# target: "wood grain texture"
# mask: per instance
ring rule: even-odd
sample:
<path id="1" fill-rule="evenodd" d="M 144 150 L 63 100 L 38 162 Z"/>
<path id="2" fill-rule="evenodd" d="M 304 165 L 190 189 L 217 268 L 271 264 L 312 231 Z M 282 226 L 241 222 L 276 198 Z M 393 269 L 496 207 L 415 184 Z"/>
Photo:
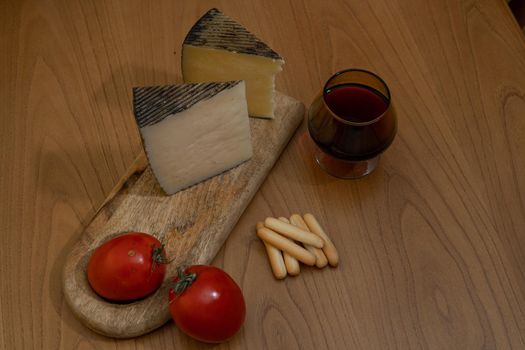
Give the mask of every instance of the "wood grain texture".
<path id="1" fill-rule="evenodd" d="M 180 45 L 187 31 L 201 14 L 214 5 L 246 26 L 282 55 L 286 62 L 276 88 L 308 105 L 328 77 L 337 70 L 356 66 L 377 72 L 390 86 L 399 121 L 399 134 L 372 175 L 357 181 L 336 180 L 323 173 L 312 160 L 312 148 L 304 125 L 288 146 L 213 262 L 227 271 L 242 287 L 247 303 L 247 320 L 240 334 L 217 349 L 325 349 L 521 349 L 525 347 L 525 39 L 504 0 L 335 0 L 328 2 L 301 0 L 275 1 L 187 1 L 9 0 L 0 2 L 0 107 L 1 177 L 0 244 L 0 347 L 7 349 L 94 349 L 209 348 L 184 336 L 172 322 L 141 338 L 119 341 L 97 335 L 75 319 L 61 294 L 61 272 L 67 255 L 108 194 L 140 153 L 140 142 L 131 111 L 131 87 L 180 82 Z M 281 281 L 274 280 L 262 245 L 255 235 L 253 225 L 267 216 L 287 216 L 295 212 L 312 212 L 326 229 L 340 252 L 340 266 L 336 269 L 303 268 L 299 276 Z"/>
<path id="2" fill-rule="evenodd" d="M 171 318 L 167 305 L 168 290 L 179 266 L 210 263 L 227 238 L 239 218 L 268 174 L 305 115 L 304 105 L 290 97 L 278 93 L 275 98 L 275 116 L 274 120 L 250 119 L 251 136 L 253 155 L 251 159 L 232 169 L 171 196 L 166 195 L 159 185 L 150 167 L 139 175 L 135 175 L 102 209 L 87 227 L 81 238 L 66 259 L 63 276 L 64 296 L 75 315 L 88 327 L 104 335 L 119 338 L 129 338 L 145 334 L 161 326 Z M 151 233 L 164 243 L 167 254 L 173 261 L 167 266 L 165 282 L 154 294 L 142 300 L 128 304 L 110 303 L 97 296 L 90 287 L 86 277 L 88 260 L 94 249 L 110 238 L 121 233 L 131 231 Z M 142 164 L 141 157 L 134 164 Z"/>

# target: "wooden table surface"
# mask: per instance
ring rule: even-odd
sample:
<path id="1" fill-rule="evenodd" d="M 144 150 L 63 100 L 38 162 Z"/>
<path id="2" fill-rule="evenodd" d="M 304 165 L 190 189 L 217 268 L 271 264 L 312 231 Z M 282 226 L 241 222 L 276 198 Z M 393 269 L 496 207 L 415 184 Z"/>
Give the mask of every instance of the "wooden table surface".
<path id="1" fill-rule="evenodd" d="M 216 348 L 321 349 L 524 349 L 525 341 L 525 38 L 503 0 L 245 1 L 153 1 L 7 0 L 0 2 L 0 134 L 1 192 L 0 217 L 0 349 L 156 349 L 209 348 L 181 334 L 172 322 L 141 338 L 119 341 L 94 334 L 75 319 L 61 295 L 61 274 L 65 257 L 109 193 L 142 149 L 132 115 L 131 86 L 180 82 L 180 45 L 188 29 L 202 13 L 214 6 L 243 23 L 285 57 L 287 64 L 277 80 L 277 89 L 308 104 L 331 73 L 351 66 L 373 70 L 389 83 L 399 118 L 399 133 L 372 176 L 356 181 L 337 180 L 323 173 L 312 161 L 312 149 L 302 125 L 214 261 L 236 279 L 244 291 L 248 310 L 245 326 L 233 340 Z M 263 248 L 252 227 L 261 218 L 308 211 L 318 215 L 340 250 L 341 264 L 337 269 L 303 268 L 301 276 L 274 281 Z"/>

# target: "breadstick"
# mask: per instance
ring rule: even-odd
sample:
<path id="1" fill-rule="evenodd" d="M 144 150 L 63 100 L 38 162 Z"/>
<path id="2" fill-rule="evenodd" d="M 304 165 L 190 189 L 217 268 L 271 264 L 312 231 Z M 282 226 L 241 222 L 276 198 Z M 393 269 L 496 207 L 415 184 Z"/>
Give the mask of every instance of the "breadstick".
<path id="1" fill-rule="evenodd" d="M 323 238 L 325 244 L 323 248 L 323 252 L 324 252 L 327 258 L 330 265 L 334 267 L 338 265 L 339 257 L 336 249 L 333 243 L 325 232 L 320 225 L 315 217 L 312 214 L 308 213 L 304 215 L 304 220 L 311 232 L 312 232 Z"/>
<path id="2" fill-rule="evenodd" d="M 257 234 L 259 238 L 265 242 L 270 244 L 284 252 L 288 253 L 295 258 L 300 261 L 307 265 L 312 266 L 315 264 L 315 256 L 305 249 L 287 238 L 265 227 L 257 228 Z"/>
<path id="3" fill-rule="evenodd" d="M 263 240 L 269 260 L 272 271 L 276 279 L 282 279 L 286 277 L 287 273 L 286 267 L 283 258 L 282 252 L 270 244 L 269 244 L 264 241 Z M 262 222 L 258 222 L 256 226 L 257 230 L 258 229 L 265 226 Z"/>
<path id="4" fill-rule="evenodd" d="M 312 233 L 301 229 L 293 225 L 279 220 L 271 217 L 267 217 L 264 223 L 266 227 L 279 233 L 289 238 L 318 248 L 322 248 L 324 244 L 323 239 L 316 235 Z"/>
<path id="5" fill-rule="evenodd" d="M 284 261 L 288 274 L 292 276 L 296 276 L 299 275 L 300 271 L 300 266 L 298 261 L 292 256 L 286 252 L 283 252 Z M 279 217 L 278 219 L 284 222 L 289 223 L 291 222 L 286 218 L 284 217 Z"/>
<path id="6" fill-rule="evenodd" d="M 272 271 L 276 279 L 284 279 L 287 275 L 287 271 L 283 257 L 282 253 L 276 248 L 270 244 L 263 241 L 265 246 L 270 263 Z"/>
<path id="7" fill-rule="evenodd" d="M 319 269 L 324 267 L 329 263 L 325 255 L 321 249 L 305 244 L 305 248 L 309 251 L 316 256 L 316 265 Z M 294 225 L 306 231 L 310 231 L 307 225 L 303 219 L 299 214 L 292 214 L 290 218 L 290 222 Z"/>
<path id="8" fill-rule="evenodd" d="M 287 273 L 292 276 L 296 276 L 299 275 L 300 271 L 300 266 L 298 260 L 286 252 L 283 252 L 284 262 L 286 269 Z"/>

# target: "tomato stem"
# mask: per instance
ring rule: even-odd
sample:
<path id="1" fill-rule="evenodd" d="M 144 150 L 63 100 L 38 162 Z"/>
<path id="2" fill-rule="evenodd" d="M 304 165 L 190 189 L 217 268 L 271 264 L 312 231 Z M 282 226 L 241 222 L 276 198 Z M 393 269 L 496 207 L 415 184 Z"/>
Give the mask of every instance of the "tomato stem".
<path id="1" fill-rule="evenodd" d="M 152 270 L 154 270 L 155 269 L 157 265 L 165 264 L 169 264 L 174 260 L 172 259 L 167 259 L 166 254 L 165 256 L 164 244 L 160 245 L 162 246 L 152 245 L 152 261 L 153 259 Z"/>
<path id="2" fill-rule="evenodd" d="M 184 268 L 179 266 L 178 271 L 178 280 L 175 284 L 173 288 L 174 292 L 178 295 L 182 294 L 188 287 L 192 285 L 192 283 L 196 280 L 197 276 L 195 273 L 186 273 Z"/>

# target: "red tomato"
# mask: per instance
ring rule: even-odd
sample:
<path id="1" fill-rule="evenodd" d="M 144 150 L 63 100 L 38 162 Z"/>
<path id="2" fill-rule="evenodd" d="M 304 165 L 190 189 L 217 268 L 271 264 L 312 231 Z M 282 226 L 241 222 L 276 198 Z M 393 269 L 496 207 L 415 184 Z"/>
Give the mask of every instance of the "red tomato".
<path id="1" fill-rule="evenodd" d="M 240 288 L 226 272 L 216 267 L 203 265 L 196 265 L 188 268 L 174 280 L 175 286 L 169 290 L 169 309 L 176 324 L 183 332 L 200 341 L 214 343 L 222 342 L 232 337 L 241 327 L 245 319 L 246 308 L 244 299 Z"/>
<path id="2" fill-rule="evenodd" d="M 96 293 L 105 298 L 114 301 L 129 301 L 143 298 L 157 290 L 160 286 L 164 278 L 167 263 L 163 246 L 158 239 L 145 233 L 131 232 L 116 237 L 99 246 L 93 253 L 88 264 L 87 275 L 89 283 Z"/>

